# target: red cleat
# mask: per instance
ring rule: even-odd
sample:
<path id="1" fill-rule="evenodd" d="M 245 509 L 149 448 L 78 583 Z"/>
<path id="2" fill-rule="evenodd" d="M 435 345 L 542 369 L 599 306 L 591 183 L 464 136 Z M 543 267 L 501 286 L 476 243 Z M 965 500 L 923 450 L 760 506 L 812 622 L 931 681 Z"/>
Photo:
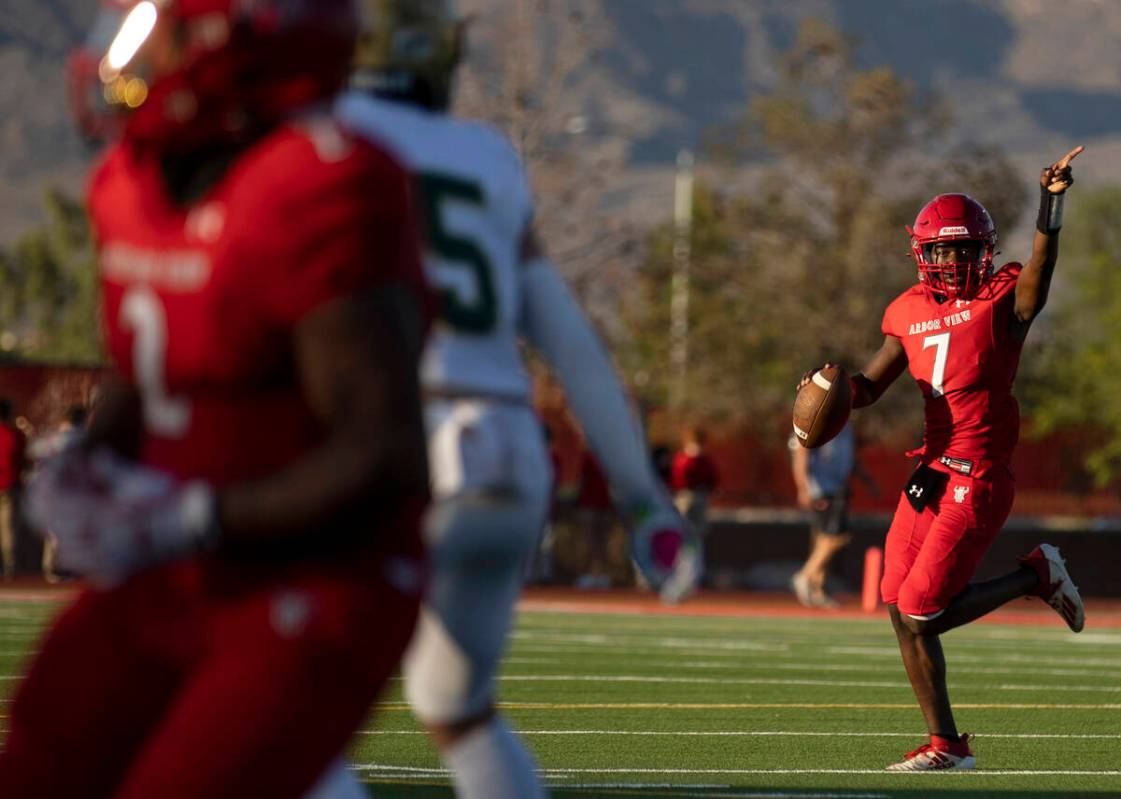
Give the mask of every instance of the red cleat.
<path id="1" fill-rule="evenodd" d="M 972 770 L 975 766 L 976 760 L 968 745 L 969 735 L 962 734 L 959 741 L 950 741 L 932 734 L 930 742 L 907 754 L 901 762 L 890 765 L 885 769 L 891 771 Z"/>
<path id="2" fill-rule="evenodd" d="M 1057 548 L 1049 544 L 1041 544 L 1028 554 L 1019 558 L 1020 562 L 1036 571 L 1039 579 L 1038 585 L 1031 595 L 1038 596 L 1048 603 L 1063 619 L 1072 631 L 1076 633 L 1083 629 L 1085 621 L 1084 606 L 1080 595 L 1069 574 Z"/>

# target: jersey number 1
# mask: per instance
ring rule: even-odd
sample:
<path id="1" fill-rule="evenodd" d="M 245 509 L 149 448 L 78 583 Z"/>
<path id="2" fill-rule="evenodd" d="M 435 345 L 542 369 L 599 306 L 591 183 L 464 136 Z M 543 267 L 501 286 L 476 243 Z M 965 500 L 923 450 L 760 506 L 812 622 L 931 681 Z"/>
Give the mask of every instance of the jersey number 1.
<path id="1" fill-rule="evenodd" d="M 148 287 L 135 287 L 126 292 L 120 306 L 120 319 L 122 326 L 132 330 L 134 335 L 132 359 L 135 378 L 141 396 L 145 424 L 153 433 L 168 438 L 178 438 L 185 434 L 190 423 L 191 407 L 186 399 L 171 396 L 166 384 L 167 324 L 165 311 L 159 297 Z"/>
<path id="2" fill-rule="evenodd" d="M 923 351 L 931 347 L 936 347 L 934 364 L 931 379 L 932 396 L 936 398 L 943 396 L 944 392 L 944 383 L 951 333 L 947 332 L 925 337 L 923 341 Z"/>

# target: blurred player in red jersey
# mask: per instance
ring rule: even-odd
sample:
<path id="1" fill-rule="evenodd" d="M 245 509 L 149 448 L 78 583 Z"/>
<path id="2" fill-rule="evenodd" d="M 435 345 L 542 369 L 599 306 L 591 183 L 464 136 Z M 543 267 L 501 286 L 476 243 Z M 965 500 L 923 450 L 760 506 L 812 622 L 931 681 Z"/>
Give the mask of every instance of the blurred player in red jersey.
<path id="1" fill-rule="evenodd" d="M 75 57 L 75 98 L 89 133 L 120 132 L 92 177 L 89 205 L 98 245 L 107 348 L 119 376 L 96 410 L 88 438 L 45 465 L 29 493 L 32 517 L 58 537 L 60 565 L 87 575 L 92 583 L 51 629 L 13 700 L 5 751 L 0 756 L 0 795 L 8 799 L 71 797 L 198 799 L 301 796 L 337 755 L 396 665 L 416 622 L 424 565 L 418 522 L 427 498 L 427 469 L 417 373 L 428 308 L 405 174 L 384 151 L 344 134 L 324 110 L 348 75 L 358 22 L 347 0 L 178 0 L 118 2 L 104 8 L 87 56 Z M 130 112 L 103 118 L 85 103 L 101 97 Z M 82 83 L 83 66 L 92 66 L 91 85 Z"/>
<path id="2" fill-rule="evenodd" d="M 1022 558 L 1019 569 L 991 581 L 970 583 L 977 566 L 1004 523 L 1012 506 L 1014 485 L 1009 463 L 1019 432 L 1019 408 L 1011 390 L 1026 333 L 1045 304 L 1057 258 L 1064 194 L 1073 182 L 1070 162 L 1083 150 L 1079 146 L 1041 172 L 1041 202 L 1031 256 L 1026 265 L 1013 262 L 994 272 L 996 230 L 986 210 L 972 198 L 961 194 L 938 195 L 921 210 L 910 234 L 920 282 L 890 304 L 883 317 L 884 344 L 866 367 L 852 378 L 854 408 L 870 405 L 908 368 L 925 400 L 924 446 L 912 452 L 921 462 L 904 489 L 887 537 L 881 594 L 890 611 L 905 666 L 929 730 L 930 740 L 888 770 L 973 769 L 975 762 L 966 737 L 958 734 L 946 688 L 946 668 L 939 635 L 988 613 L 1015 598 L 1032 594 L 1047 600 L 1075 633 L 1085 625 L 1082 601 L 1056 548 L 1045 543 Z"/>

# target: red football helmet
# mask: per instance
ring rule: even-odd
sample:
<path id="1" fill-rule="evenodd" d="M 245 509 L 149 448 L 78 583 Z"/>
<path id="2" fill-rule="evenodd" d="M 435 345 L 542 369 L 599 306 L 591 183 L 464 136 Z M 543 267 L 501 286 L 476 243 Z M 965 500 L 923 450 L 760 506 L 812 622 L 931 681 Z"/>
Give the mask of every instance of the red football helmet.
<path id="1" fill-rule="evenodd" d="M 911 249 L 918 268 L 918 279 L 929 292 L 951 299 L 970 298 L 992 274 L 997 236 L 994 224 L 986 208 L 966 194 L 942 194 L 929 201 L 918 213 L 913 227 L 906 228 L 911 237 Z M 977 242 L 978 256 L 976 260 L 935 262 L 934 253 L 935 245 L 947 242 Z"/>
<path id="2" fill-rule="evenodd" d="M 70 62 L 70 96 L 81 131 L 95 141 L 120 131 L 130 141 L 168 152 L 191 150 L 214 142 L 246 140 L 299 108 L 330 96 L 346 83 L 358 30 L 357 13 L 351 0 L 102 0 L 102 11 L 85 46 L 72 55 Z"/>

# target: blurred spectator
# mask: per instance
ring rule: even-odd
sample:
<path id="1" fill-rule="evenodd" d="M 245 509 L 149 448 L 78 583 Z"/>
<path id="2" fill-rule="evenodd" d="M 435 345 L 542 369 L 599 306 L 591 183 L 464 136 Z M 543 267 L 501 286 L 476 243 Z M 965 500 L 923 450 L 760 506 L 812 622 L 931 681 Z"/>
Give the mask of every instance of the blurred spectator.
<path id="1" fill-rule="evenodd" d="M 836 608 L 839 604 L 825 590 L 829 567 L 839 553 L 851 540 L 848 523 L 849 482 L 854 473 L 859 475 L 874 495 L 878 495 L 878 488 L 857 461 L 855 439 L 851 423 L 832 440 L 815 449 L 804 448 L 792 435 L 789 445 L 792 455 L 792 474 L 797 491 L 798 507 L 809 514 L 811 544 L 809 556 L 799 571 L 792 576 L 791 585 L 800 603 L 808 607 Z"/>
<path id="2" fill-rule="evenodd" d="M 706 451 L 707 434 L 703 428 L 691 426 L 684 429 L 682 437 L 682 448 L 673 457 L 671 468 L 670 484 L 675 504 L 680 512 L 689 522 L 696 536 L 697 547 L 696 558 L 704 583 L 704 538 L 707 531 L 707 515 L 710 499 L 720 480 L 714 462 Z"/>
<path id="3" fill-rule="evenodd" d="M 586 451 L 582 454 L 579 490 L 576 502 L 576 515 L 587 549 L 583 573 L 576 579 L 576 587 L 585 589 L 608 588 L 612 585 L 609 566 L 609 545 L 615 517 L 613 505 L 607 481 L 599 464 L 590 451 Z"/>
<path id="4" fill-rule="evenodd" d="M 718 474 L 714 462 L 705 450 L 707 433 L 700 427 L 689 427 L 684 430 L 682 449 L 675 454 L 672 461 L 670 483 L 678 509 L 692 525 L 698 535 L 703 535 L 709 501 L 719 481 Z"/>
<path id="5" fill-rule="evenodd" d="M 664 444 L 657 444 L 651 448 L 651 460 L 656 474 L 661 482 L 665 487 L 669 488 L 672 480 L 673 451 L 670 447 Z"/>
<path id="6" fill-rule="evenodd" d="M 51 432 L 34 440 L 28 448 L 30 459 L 36 462 L 65 450 L 80 438 L 87 422 L 88 412 L 84 406 L 71 406 L 58 426 Z M 41 565 L 42 573 L 47 582 L 57 583 L 61 578 L 55 570 L 56 539 L 50 531 L 42 530 L 43 542 Z"/>
<path id="7" fill-rule="evenodd" d="M 0 557 L 2 557 L 3 579 L 7 581 L 12 579 L 15 573 L 16 546 L 14 520 L 14 505 L 18 500 L 25 455 L 25 435 L 16 425 L 13 418 L 13 406 L 9 399 L 0 398 Z"/>

